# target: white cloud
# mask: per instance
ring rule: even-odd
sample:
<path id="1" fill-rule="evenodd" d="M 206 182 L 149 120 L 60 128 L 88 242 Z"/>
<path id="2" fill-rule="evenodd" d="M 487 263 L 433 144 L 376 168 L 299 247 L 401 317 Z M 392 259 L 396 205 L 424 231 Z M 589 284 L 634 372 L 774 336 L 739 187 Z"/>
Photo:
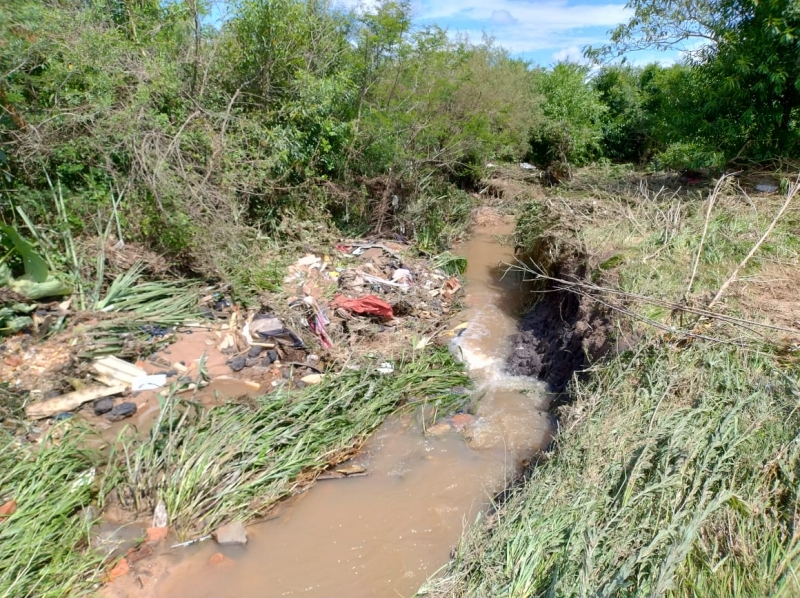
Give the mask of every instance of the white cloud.
<path id="1" fill-rule="evenodd" d="M 512 25 L 518 22 L 510 12 L 506 10 L 493 10 L 490 18 L 490 22 L 495 25 Z"/>
<path id="2" fill-rule="evenodd" d="M 575 63 L 584 63 L 588 62 L 583 55 L 583 51 L 581 47 L 575 46 L 569 46 L 571 47 L 564 48 L 554 53 L 552 57 L 553 62 L 560 62 L 567 61 Z"/>

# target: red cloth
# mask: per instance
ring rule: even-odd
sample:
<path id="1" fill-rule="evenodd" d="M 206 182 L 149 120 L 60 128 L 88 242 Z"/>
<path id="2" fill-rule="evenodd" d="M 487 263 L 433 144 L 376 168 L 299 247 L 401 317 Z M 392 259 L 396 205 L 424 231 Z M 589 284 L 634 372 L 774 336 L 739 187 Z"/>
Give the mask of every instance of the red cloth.
<path id="1" fill-rule="evenodd" d="M 334 305 L 353 313 L 365 315 L 371 315 L 389 319 L 393 318 L 393 311 L 391 305 L 374 295 L 369 295 L 357 298 L 350 299 L 342 295 L 337 295 L 333 301 Z"/>

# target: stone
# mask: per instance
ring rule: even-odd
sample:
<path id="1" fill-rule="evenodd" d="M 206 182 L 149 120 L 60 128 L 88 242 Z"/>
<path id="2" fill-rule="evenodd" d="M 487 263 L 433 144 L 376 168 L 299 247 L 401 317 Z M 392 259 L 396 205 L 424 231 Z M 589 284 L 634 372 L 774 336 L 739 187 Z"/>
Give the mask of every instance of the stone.
<path id="1" fill-rule="evenodd" d="M 106 397 L 98 400 L 93 404 L 94 413 L 98 416 L 105 414 L 109 412 L 113 409 L 114 405 L 114 399 L 110 397 Z"/>
<path id="2" fill-rule="evenodd" d="M 113 568 L 107 573 L 107 581 L 112 582 L 116 579 L 123 576 L 128 574 L 130 571 L 130 566 L 127 559 L 123 558 L 117 562 Z"/>
<path id="3" fill-rule="evenodd" d="M 252 359 L 257 358 L 261 355 L 263 348 L 264 347 L 258 346 L 252 346 L 248 352 L 247 357 Z"/>
<path id="4" fill-rule="evenodd" d="M 114 422 L 133 416 L 137 411 L 137 407 L 135 403 L 129 402 L 123 402 L 113 407 L 113 409 L 105 415 L 109 421 Z"/>
<path id="5" fill-rule="evenodd" d="M 304 384 L 313 385 L 319 384 L 323 380 L 324 376 L 321 374 L 313 373 L 315 374 L 310 374 L 305 376 L 300 379 Z"/>
<path id="6" fill-rule="evenodd" d="M 222 566 L 227 567 L 231 566 L 235 563 L 220 552 L 217 552 L 211 556 L 208 561 L 208 564 L 212 566 Z"/>
<path id="7" fill-rule="evenodd" d="M 169 534 L 169 527 L 151 527 L 146 529 L 146 543 L 158 543 L 166 539 Z"/>
<path id="8" fill-rule="evenodd" d="M 278 351 L 274 350 L 268 350 L 267 353 L 267 358 L 269 359 L 270 363 L 273 363 L 279 359 Z"/>
<path id="9" fill-rule="evenodd" d="M 462 432 L 472 424 L 474 420 L 473 416 L 468 414 L 460 413 L 461 414 L 456 414 L 451 418 L 453 426 L 457 432 Z"/>
<path id="10" fill-rule="evenodd" d="M 442 422 L 434 425 L 427 428 L 425 432 L 427 436 L 439 437 L 443 436 L 453 430 L 450 424 L 446 422 Z"/>
<path id="11" fill-rule="evenodd" d="M 168 526 L 168 514 L 164 500 L 159 500 L 154 510 L 152 522 L 152 527 L 163 528 Z"/>
<path id="12" fill-rule="evenodd" d="M 238 372 L 242 370 L 246 367 L 247 363 L 247 356 L 242 355 L 228 360 L 227 364 L 233 372 Z"/>
<path id="13" fill-rule="evenodd" d="M 218 544 L 223 546 L 232 545 L 246 545 L 248 540 L 246 529 L 243 523 L 239 522 L 232 522 L 217 529 L 214 536 Z"/>

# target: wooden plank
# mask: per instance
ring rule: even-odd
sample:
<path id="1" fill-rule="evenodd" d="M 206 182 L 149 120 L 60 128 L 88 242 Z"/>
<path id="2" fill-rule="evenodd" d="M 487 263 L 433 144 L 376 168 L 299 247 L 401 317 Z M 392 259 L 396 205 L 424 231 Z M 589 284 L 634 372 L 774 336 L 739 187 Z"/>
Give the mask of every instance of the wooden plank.
<path id="1" fill-rule="evenodd" d="M 119 384 L 111 387 L 103 386 L 95 386 L 31 404 L 25 407 L 26 416 L 31 419 L 43 419 L 64 412 L 71 411 L 90 401 L 122 393 L 130 387 L 126 384 Z"/>

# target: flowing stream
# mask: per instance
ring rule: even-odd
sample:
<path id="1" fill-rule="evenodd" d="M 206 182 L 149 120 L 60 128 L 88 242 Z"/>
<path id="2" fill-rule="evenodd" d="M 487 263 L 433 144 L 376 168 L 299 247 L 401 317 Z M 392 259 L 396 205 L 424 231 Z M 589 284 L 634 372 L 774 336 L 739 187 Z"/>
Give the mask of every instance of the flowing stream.
<path id="1" fill-rule="evenodd" d="M 465 309 L 455 323 L 468 322 L 466 329 L 453 341 L 453 349 L 463 355 L 475 383 L 473 418 L 468 418 L 461 433 L 446 425 L 424 433 L 415 417 L 391 418 L 376 432 L 359 455 L 348 464 L 366 468 L 367 476 L 321 481 L 305 493 L 283 504 L 269 519 L 248 528 L 249 542 L 245 548 L 220 548 L 211 541 L 167 555 L 169 574 L 153 585 L 153 596 L 160 598 L 266 598 L 290 596 L 309 598 L 363 598 L 410 596 L 445 563 L 464 530 L 520 470 L 524 462 L 547 445 L 552 435 L 546 396 L 539 382 L 504 374 L 504 367 L 522 298 L 519 280 L 505 271 L 501 264 L 513 261 L 510 249 L 498 240 L 513 229 L 508 224 L 478 228 L 470 240 L 455 250 L 468 259 Z M 209 564 L 209 559 L 220 550 L 227 558 L 223 563 Z"/>

